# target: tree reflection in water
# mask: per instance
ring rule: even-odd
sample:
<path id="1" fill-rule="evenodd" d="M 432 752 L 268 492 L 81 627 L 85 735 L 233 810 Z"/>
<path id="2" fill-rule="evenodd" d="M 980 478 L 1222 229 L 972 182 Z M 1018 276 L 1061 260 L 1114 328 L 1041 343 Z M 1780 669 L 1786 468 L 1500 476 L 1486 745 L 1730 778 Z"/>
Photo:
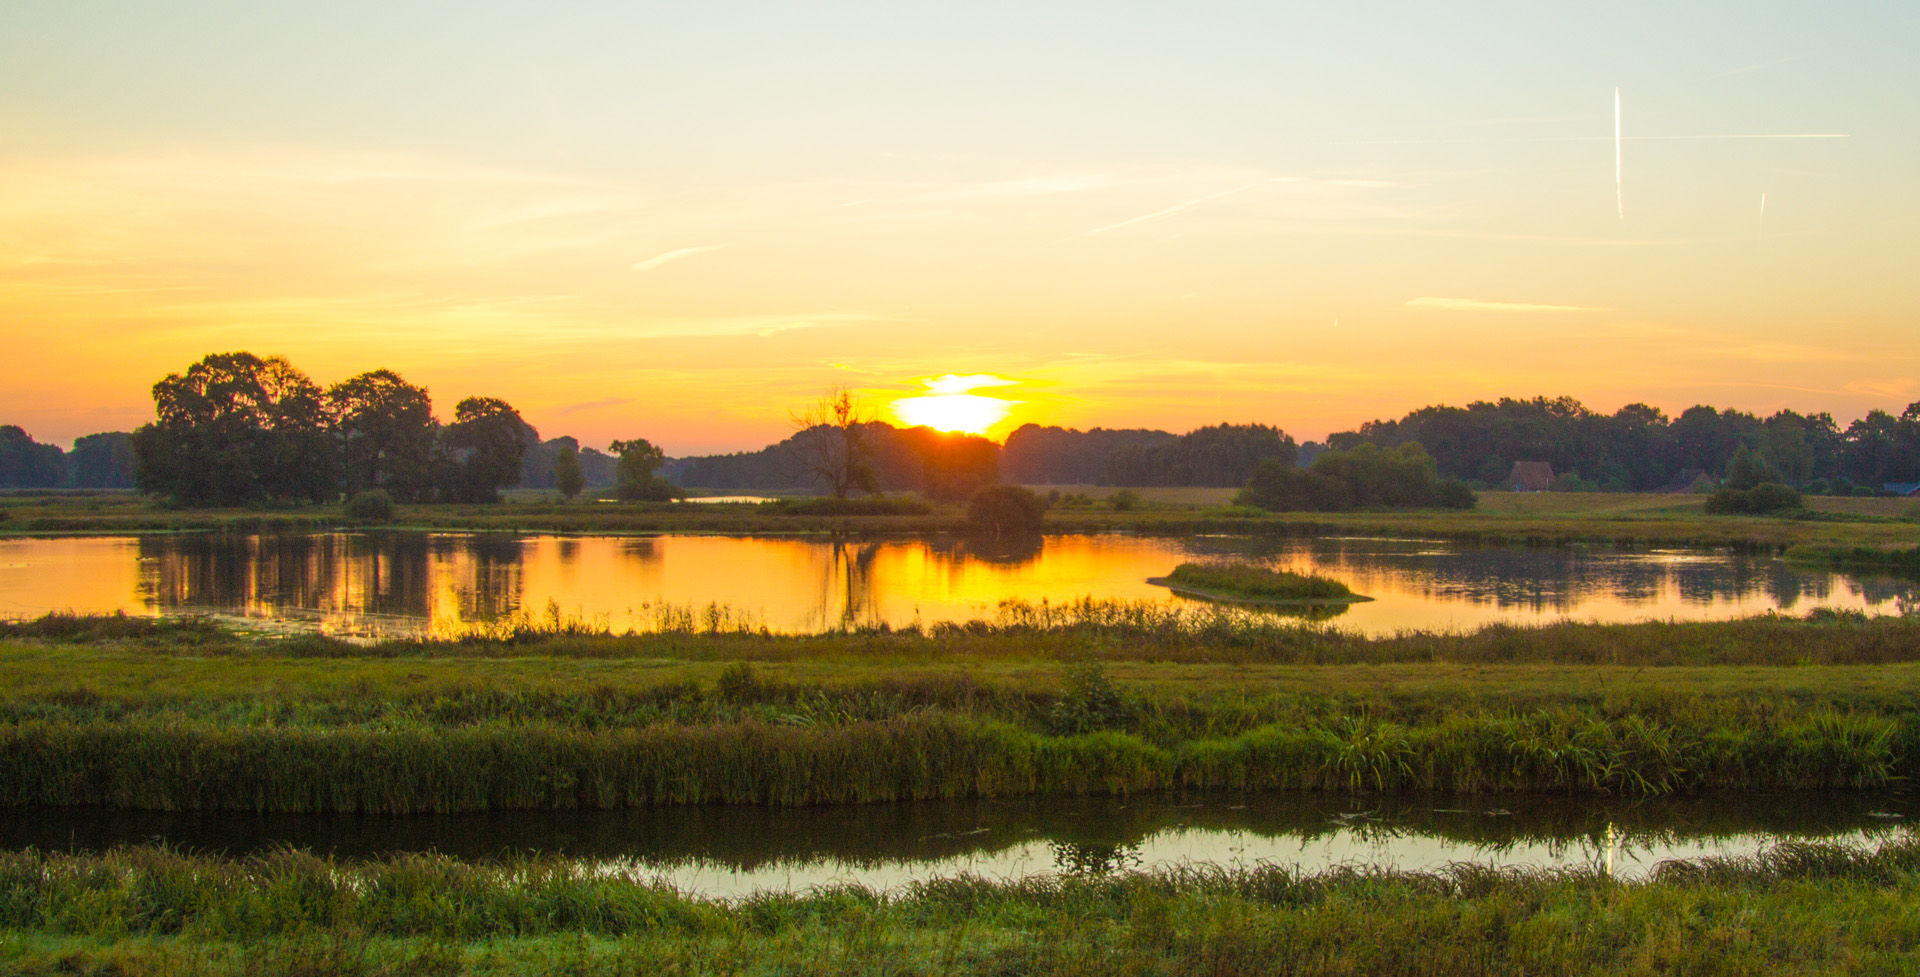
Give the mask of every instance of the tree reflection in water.
<path id="1" fill-rule="evenodd" d="M 1339 621 L 1367 633 L 1574 620 L 1719 619 L 1780 609 L 1800 615 L 1816 607 L 1883 613 L 1910 613 L 1920 592 L 1916 581 L 1884 576 L 1848 576 L 1761 556 L 1720 551 L 1479 547 L 1424 540 L 1309 538 L 1072 536 L 1052 538 L 955 535 L 877 540 L 732 537 L 575 538 L 394 532 L 348 534 L 155 536 L 126 541 L 6 541 L 11 562 L 94 559 L 71 551 L 94 542 L 104 555 L 135 555 L 132 593 L 117 591 L 106 607 L 89 607 L 63 575 L 17 576 L 6 598 L 21 610 L 115 610 L 128 606 L 316 622 L 337 632 L 391 634 L 492 622 L 553 603 L 585 619 L 605 619 L 617 630 L 658 626 L 641 608 L 727 606 L 781 631 L 817 631 L 991 619 L 1005 600 L 1064 607 L 1084 601 L 1187 603 L 1144 581 L 1192 558 L 1224 557 L 1282 569 L 1330 574 L 1377 600 L 1364 606 L 1298 607 L 1266 611 Z"/>

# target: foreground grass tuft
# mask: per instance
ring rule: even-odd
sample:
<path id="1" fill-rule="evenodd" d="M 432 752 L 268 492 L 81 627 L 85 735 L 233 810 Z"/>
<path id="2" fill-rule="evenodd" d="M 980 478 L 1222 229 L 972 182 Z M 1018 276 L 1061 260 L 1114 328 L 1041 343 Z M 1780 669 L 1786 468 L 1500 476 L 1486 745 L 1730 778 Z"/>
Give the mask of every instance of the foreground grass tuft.
<path id="1" fill-rule="evenodd" d="M 700 973 L 823 974 L 1522 974 L 1605 975 L 1674 972 L 1705 975 L 1907 973 L 1919 962 L 1920 845 L 1903 841 L 1872 850 L 1785 844 L 1754 857 L 1667 864 L 1646 881 L 1622 884 L 1594 872 L 1501 871 L 1467 866 L 1420 874 L 1344 868 L 1310 876 L 1271 866 L 1229 870 L 1204 865 L 1144 874 L 1054 876 L 1007 882 L 955 877 L 884 892 L 846 886 L 727 902 L 693 899 L 600 866 L 537 858 L 478 864 L 425 855 L 349 863 L 289 851 L 251 859 L 215 859 L 144 847 L 83 856 L 29 852 L 0 855 L 0 963 L 11 973 L 219 974 Z"/>

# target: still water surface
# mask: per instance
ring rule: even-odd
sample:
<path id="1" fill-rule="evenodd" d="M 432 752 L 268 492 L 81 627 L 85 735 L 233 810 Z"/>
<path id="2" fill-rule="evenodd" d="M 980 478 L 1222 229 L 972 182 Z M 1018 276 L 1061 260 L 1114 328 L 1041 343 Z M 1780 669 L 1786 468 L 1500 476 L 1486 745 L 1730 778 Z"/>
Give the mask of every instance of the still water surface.
<path id="1" fill-rule="evenodd" d="M 118 844 L 162 841 L 187 850 L 243 855 L 286 845 L 349 858 L 432 850 L 471 859 L 539 852 L 574 858 L 611 871 L 664 880 L 691 894 L 725 897 L 849 882 L 884 890 L 915 881 L 969 874 L 993 879 L 1205 865 L 1233 868 L 1270 864 L 1312 872 L 1345 865 L 1427 871 L 1460 862 L 1499 867 L 1596 868 L 1627 880 L 1643 876 L 1662 860 L 1748 854 L 1783 840 L 1828 841 L 1869 847 L 1912 837 L 1913 798 L 1906 793 L 1772 794 L 1643 800 L 1497 795 L 1402 795 L 1359 797 L 1297 793 L 1270 795 L 1210 794 L 1088 798 L 1043 798 L 807 808 L 691 807 L 605 812 L 524 812 L 428 817 L 282 816 L 94 810 L 0 809 L 0 848 L 86 851 Z"/>
<path id="2" fill-rule="evenodd" d="M 1339 625 L 1372 633 L 1556 620 L 1722 619 L 1778 610 L 1799 614 L 1818 606 L 1897 614 L 1919 606 L 1915 582 L 1842 575 L 1789 565 L 1776 558 L 1719 551 L 1480 547 L 1433 541 L 1330 537 L 1308 538 L 1061 536 L 1014 543 L 959 537 L 840 541 L 805 538 L 692 536 L 584 537 L 396 533 L 28 539 L 0 541 L 0 616 L 23 617 L 54 611 L 153 613 L 208 612 L 282 621 L 348 635 L 415 634 L 543 612 L 551 602 L 565 614 L 603 621 L 616 630 L 657 627 L 664 609 L 717 605 L 777 631 L 808 632 L 844 627 L 993 619 L 1002 600 L 1066 602 L 1086 597 L 1185 603 L 1145 581 L 1186 560 L 1228 557 L 1334 576 L 1377 600 L 1334 611 Z"/>

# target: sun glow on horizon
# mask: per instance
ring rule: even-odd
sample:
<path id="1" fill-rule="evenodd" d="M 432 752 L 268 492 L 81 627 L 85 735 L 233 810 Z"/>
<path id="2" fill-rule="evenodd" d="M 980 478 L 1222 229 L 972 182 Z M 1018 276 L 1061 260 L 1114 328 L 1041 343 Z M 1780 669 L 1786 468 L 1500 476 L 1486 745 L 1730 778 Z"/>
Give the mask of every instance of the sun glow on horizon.
<path id="1" fill-rule="evenodd" d="M 895 400 L 890 406 L 892 413 L 908 426 L 924 426 L 945 432 L 981 435 L 1006 418 L 1014 406 L 1021 402 L 971 393 L 976 389 L 1016 385 L 1015 381 L 989 374 L 948 375 L 923 378 L 919 381 L 927 387 L 927 393 Z"/>

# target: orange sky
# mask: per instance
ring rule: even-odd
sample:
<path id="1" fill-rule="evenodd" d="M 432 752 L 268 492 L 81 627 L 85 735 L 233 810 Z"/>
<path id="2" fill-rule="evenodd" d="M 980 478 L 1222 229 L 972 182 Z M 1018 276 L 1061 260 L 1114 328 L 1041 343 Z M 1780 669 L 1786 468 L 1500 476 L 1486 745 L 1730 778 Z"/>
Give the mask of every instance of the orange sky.
<path id="1" fill-rule="evenodd" d="M 1294 12 L 1225 5 L 1117 14 L 1093 27 L 1077 5 L 910 14 L 858 5 L 746 27 L 707 10 L 634 26 L 599 8 L 565 17 L 487 3 L 453 25 L 420 10 L 231 14 L 185 2 L 168 18 L 132 6 L 92 18 L 56 9 L 0 13 L 0 342 L 8 352 L 0 418 L 51 441 L 144 421 L 151 382 L 213 350 L 285 354 L 322 384 L 385 366 L 429 387 L 443 416 L 464 395 L 504 396 L 547 436 L 648 437 L 675 454 L 755 448 L 785 434 L 788 413 L 835 384 L 883 401 L 923 391 L 922 377 L 990 372 L 1017 382 L 985 393 L 1020 402 L 993 434 L 1023 422 L 1186 429 L 1223 420 L 1272 422 L 1305 439 L 1434 402 L 1569 393 L 1604 411 L 1632 401 L 1859 413 L 1920 399 L 1916 69 L 1895 38 L 1914 36 L 1915 14 L 1783 10 L 1733 29 L 1720 10 L 1627 6 L 1609 27 L 1513 5 L 1485 4 L 1478 19 L 1384 22 L 1355 11 Z M 1624 101 L 1619 184 L 1612 137 L 1614 87 Z"/>

